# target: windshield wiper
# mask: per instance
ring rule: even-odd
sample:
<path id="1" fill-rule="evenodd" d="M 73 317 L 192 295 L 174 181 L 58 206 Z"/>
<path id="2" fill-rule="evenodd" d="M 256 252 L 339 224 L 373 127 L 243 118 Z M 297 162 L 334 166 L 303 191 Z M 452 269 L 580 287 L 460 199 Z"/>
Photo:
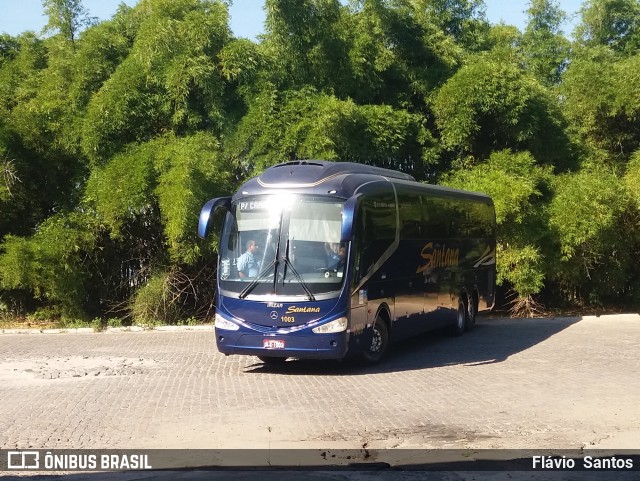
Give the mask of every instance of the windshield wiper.
<path id="1" fill-rule="evenodd" d="M 277 277 L 277 267 L 279 263 L 278 258 L 280 246 L 280 230 L 278 233 L 278 240 L 275 253 L 274 260 L 270 263 L 268 267 L 263 270 L 239 295 L 239 299 L 244 299 L 258 284 L 262 280 L 268 275 L 272 268 L 274 268 L 274 277 L 273 288 L 275 293 L 275 288 Z M 280 229 L 282 225 L 282 213 L 281 215 L 280 224 Z M 266 249 L 265 252 L 266 255 Z M 264 260 L 264 254 L 263 257 Z"/>
<path id="2" fill-rule="evenodd" d="M 289 254 L 290 241 L 288 238 L 286 246 L 285 254 L 282 258 L 285 263 L 285 269 L 283 275 L 283 285 L 286 277 L 286 267 L 289 267 L 307 295 L 310 301 L 316 301 L 315 297 L 311 291 L 306 283 L 294 267 L 288 256 Z"/>
<path id="3" fill-rule="evenodd" d="M 257 286 L 259 282 L 267 276 L 270 272 L 272 267 L 273 267 L 278 263 L 277 259 L 274 259 L 267 268 L 262 271 L 250 284 L 246 286 L 244 290 L 239 294 L 239 299 L 243 299 Z"/>

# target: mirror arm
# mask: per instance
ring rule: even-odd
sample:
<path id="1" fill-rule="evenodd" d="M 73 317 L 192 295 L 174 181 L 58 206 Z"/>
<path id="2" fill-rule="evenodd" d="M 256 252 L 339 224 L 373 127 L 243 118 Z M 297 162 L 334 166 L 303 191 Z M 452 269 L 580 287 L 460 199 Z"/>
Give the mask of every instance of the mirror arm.
<path id="1" fill-rule="evenodd" d="M 208 235 L 210 228 L 210 220 L 218 209 L 224 209 L 228 212 L 231 208 L 231 197 L 222 197 L 220 198 L 215 198 L 210 200 L 203 206 L 199 217 L 198 230 L 197 232 L 199 237 L 203 239 Z"/>
<path id="2" fill-rule="evenodd" d="M 343 215 L 341 237 L 341 242 L 348 242 L 352 240 L 353 236 L 353 229 L 354 223 L 353 223 L 360 198 L 363 194 L 359 193 L 347 199 L 344 205 L 343 211 Z"/>

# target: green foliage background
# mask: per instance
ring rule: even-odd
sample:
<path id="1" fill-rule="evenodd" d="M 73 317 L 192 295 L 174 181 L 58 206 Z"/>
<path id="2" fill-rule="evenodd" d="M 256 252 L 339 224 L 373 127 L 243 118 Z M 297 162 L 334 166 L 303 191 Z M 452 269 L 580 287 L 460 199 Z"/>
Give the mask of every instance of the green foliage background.
<path id="1" fill-rule="evenodd" d="M 226 2 L 219 0 L 142 0 L 133 8 L 122 5 L 111 20 L 96 23 L 78 0 L 44 0 L 43 9 L 49 20 L 43 34 L 0 35 L 0 309 L 3 313 L 83 319 L 119 316 L 138 322 L 170 322 L 210 316 L 215 275 L 215 238 L 203 243 L 195 235 L 199 209 L 207 199 L 232 192 L 241 182 L 274 164 L 291 159 L 315 158 L 369 163 L 408 172 L 420 180 L 489 193 L 495 200 L 499 231 L 498 281 L 520 300 L 542 302 L 547 306 L 600 306 L 637 307 L 640 303 L 640 123 L 640 2 L 636 0 L 586 0 L 572 37 L 561 31 L 566 15 L 553 0 L 531 0 L 525 30 L 487 23 L 482 0 L 266 0 L 266 33 L 257 41 L 232 37 Z"/>

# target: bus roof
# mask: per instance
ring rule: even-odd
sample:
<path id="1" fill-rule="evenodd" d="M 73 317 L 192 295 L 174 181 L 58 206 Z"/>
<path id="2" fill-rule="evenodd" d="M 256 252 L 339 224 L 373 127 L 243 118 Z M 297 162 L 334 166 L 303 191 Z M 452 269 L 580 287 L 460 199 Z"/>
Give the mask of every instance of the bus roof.
<path id="1" fill-rule="evenodd" d="M 413 176 L 388 169 L 350 162 L 336 162 L 317 160 L 299 160 L 276 165 L 267 169 L 259 176 L 251 179 L 241 186 L 238 192 L 234 196 L 234 200 L 249 195 L 258 195 L 278 193 L 285 189 L 293 193 L 300 193 L 316 195 L 324 195 L 331 194 L 339 197 L 348 198 L 358 192 L 366 191 L 365 185 L 383 182 L 392 182 L 399 192 L 421 193 L 427 195 L 462 198 L 478 202 L 493 203 L 488 195 L 417 182 Z"/>

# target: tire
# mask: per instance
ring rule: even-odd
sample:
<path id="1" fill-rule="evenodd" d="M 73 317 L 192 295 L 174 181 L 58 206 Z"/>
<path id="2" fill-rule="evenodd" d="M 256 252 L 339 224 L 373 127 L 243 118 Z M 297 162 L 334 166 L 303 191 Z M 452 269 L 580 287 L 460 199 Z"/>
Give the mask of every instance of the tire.
<path id="1" fill-rule="evenodd" d="M 465 331 L 471 331 L 475 327 L 477 314 L 477 306 L 476 297 L 473 295 L 467 297 L 467 317 L 465 325 Z"/>
<path id="2" fill-rule="evenodd" d="M 263 362 L 265 365 L 269 365 L 273 366 L 277 365 L 281 365 L 285 363 L 287 359 L 287 357 L 279 357 L 261 356 L 257 356 L 259 360 Z"/>
<path id="3" fill-rule="evenodd" d="M 467 323 L 467 308 L 464 301 L 461 296 L 458 301 L 458 307 L 456 313 L 456 321 L 451 327 L 451 334 L 454 336 L 459 336 L 463 334 L 465 330 Z"/>
<path id="4" fill-rule="evenodd" d="M 372 336 L 371 345 L 362 351 L 360 358 L 363 364 L 368 365 L 372 365 L 378 363 L 383 357 L 389 345 L 389 334 L 387 326 L 383 319 L 379 315 L 376 319 L 372 328 Z"/>

